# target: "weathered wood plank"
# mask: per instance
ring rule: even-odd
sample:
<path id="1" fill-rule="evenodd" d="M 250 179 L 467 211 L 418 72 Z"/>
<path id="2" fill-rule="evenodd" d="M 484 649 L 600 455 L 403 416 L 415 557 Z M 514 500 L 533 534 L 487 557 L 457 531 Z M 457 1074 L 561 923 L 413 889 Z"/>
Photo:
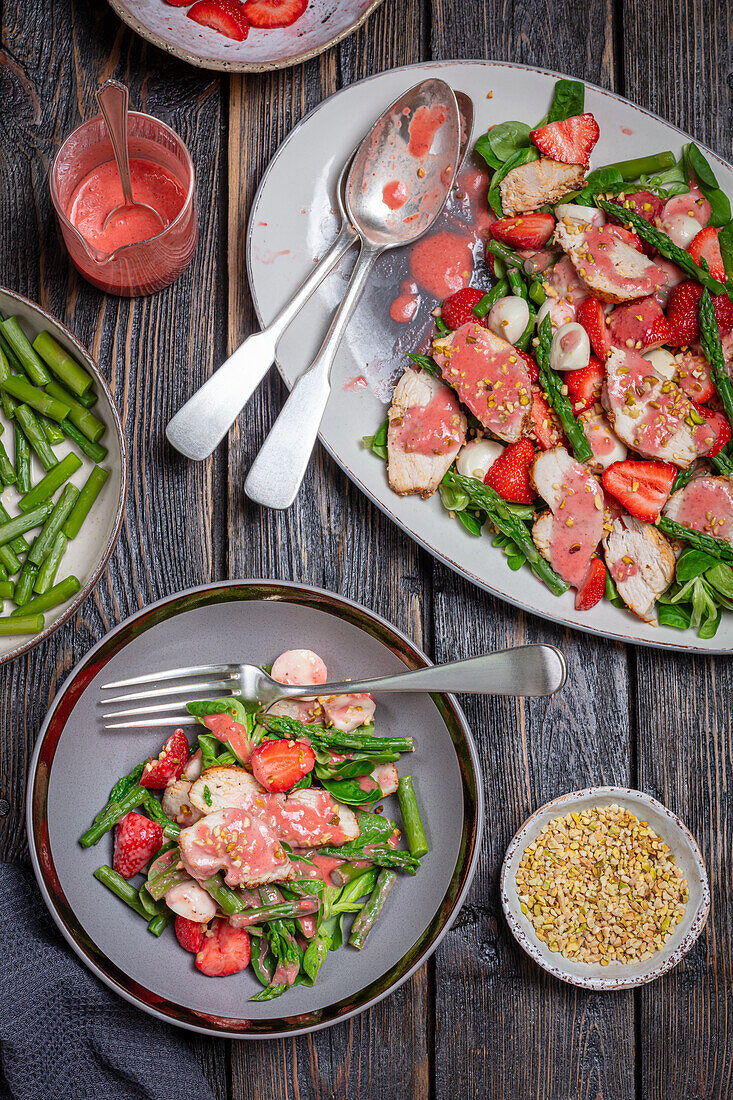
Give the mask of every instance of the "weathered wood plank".
<path id="1" fill-rule="evenodd" d="M 511 609 L 436 566 L 434 588 L 436 661 L 532 641 L 548 641 L 562 648 L 570 665 L 569 687 L 553 701 L 468 699 L 465 706 L 481 752 L 487 797 L 487 820 L 482 857 L 470 900 L 436 955 L 436 1096 L 540 1097 L 544 1100 L 605 1096 L 621 1099 L 634 1096 L 632 996 L 589 995 L 549 978 L 518 948 L 500 912 L 498 878 L 503 856 L 512 834 L 533 809 L 561 793 L 600 783 L 628 782 L 630 774 L 630 752 L 628 656 L 621 647 L 572 633 Z M 563 71 L 614 86 L 613 15 L 611 0 L 566 6 L 560 19 L 557 6 L 547 3 L 479 4 L 457 18 L 454 5 L 435 0 L 432 30 L 433 56 L 508 59 Z"/>
<path id="2" fill-rule="evenodd" d="M 105 4 L 40 1 L 3 4 L 3 52 L 0 56 L 0 222 L 0 283 L 28 295 L 65 321 L 96 356 L 116 395 L 130 452 L 131 475 L 126 517 L 120 541 L 101 584 L 73 621 L 40 648 L 0 673 L 0 792 L 11 802 L 11 814 L 0 822 L 0 850 L 5 858 L 15 858 L 25 851 L 22 817 L 25 768 L 41 719 L 59 683 L 74 664 L 107 630 L 144 604 L 170 592 L 221 575 L 225 501 L 223 456 L 203 466 L 175 460 L 164 444 L 163 427 L 195 380 L 201 380 L 224 352 L 224 282 L 225 268 L 221 163 L 223 143 L 222 83 L 216 75 L 195 71 L 152 48 L 124 27 Z M 192 266 L 172 288 L 136 301 L 106 297 L 75 274 L 63 249 L 49 197 L 46 176 L 56 147 L 81 120 L 96 113 L 93 95 L 98 84 L 113 75 L 131 86 L 132 104 L 159 116 L 179 132 L 192 152 L 198 178 L 200 244 Z M 220 1098 L 227 1094 L 223 1043 L 208 1043 L 204 1063 Z"/>
<path id="3" fill-rule="evenodd" d="M 729 976 L 733 951 L 729 912 L 730 884 L 733 871 L 733 819 L 727 794 L 731 772 L 733 714 L 731 664 L 727 658 L 688 658 L 641 649 L 636 654 L 638 694 L 638 785 L 677 812 L 699 841 L 710 875 L 714 901 L 707 929 L 684 962 L 671 975 L 638 992 L 642 1025 L 639 1054 L 640 1097 L 658 1100 L 726 1097 L 733 1088 L 733 1032 L 730 1025 L 733 998 Z M 722 0 L 656 0 L 651 4 L 632 1 L 624 5 L 625 94 L 686 130 L 730 160 L 732 93 L 729 75 L 733 61 L 730 6 Z M 642 52 L 633 46 L 640 41 L 646 43 Z"/>
<path id="4" fill-rule="evenodd" d="M 229 575 L 254 575 L 295 579 L 324 586 L 365 603 L 407 630 L 418 643 L 429 620 L 429 593 L 424 584 L 424 563 L 415 547 L 364 499 L 319 447 L 296 505 L 285 514 L 270 513 L 248 504 L 240 490 L 248 468 L 284 397 L 284 389 L 274 371 L 230 436 Z M 431 1023 L 425 970 L 387 1001 L 355 1020 L 307 1038 L 273 1042 L 238 1043 L 233 1049 L 233 1096 L 257 1100 L 356 1096 L 381 1100 L 425 1096 L 429 1091 L 428 1039 Z M 370 19 L 365 29 L 320 59 L 285 76 L 277 74 L 232 82 L 230 105 L 229 317 L 231 345 L 238 343 L 256 324 L 244 280 L 245 217 L 262 171 L 284 137 L 305 111 L 346 83 L 382 69 L 419 58 L 424 25 L 418 0 L 401 5 L 386 4 Z M 406 1058 L 385 1056 L 398 1048 L 410 1052 Z"/>

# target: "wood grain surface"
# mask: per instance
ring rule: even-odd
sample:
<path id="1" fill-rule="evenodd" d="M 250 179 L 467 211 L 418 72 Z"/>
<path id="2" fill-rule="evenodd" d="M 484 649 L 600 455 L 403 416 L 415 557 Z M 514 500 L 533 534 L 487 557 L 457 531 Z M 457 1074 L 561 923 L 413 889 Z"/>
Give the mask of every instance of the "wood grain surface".
<path id="1" fill-rule="evenodd" d="M 264 576 L 304 581 L 342 592 L 388 617 L 438 660 L 537 639 L 560 645 L 569 660 L 572 689 L 552 701 L 465 700 L 480 750 L 488 800 L 483 857 L 468 902 L 432 961 L 391 997 L 357 1019 L 309 1037 L 274 1042 L 215 1041 L 188 1036 L 218 1100 L 451 1100 L 466 1097 L 518 1100 L 720 1100 L 733 1094 L 730 889 L 733 821 L 730 798 L 733 759 L 730 661 L 720 658 L 684 658 L 577 635 L 509 608 L 440 567 L 370 505 L 320 447 L 297 502 L 287 513 L 266 513 L 243 498 L 243 476 L 283 401 L 284 390 L 274 370 L 213 460 L 188 464 L 165 446 L 163 428 L 173 411 L 256 324 L 246 284 L 244 229 L 254 190 L 278 145 L 304 113 L 344 85 L 389 67 L 431 58 L 498 58 L 553 68 L 618 91 L 693 133 L 730 159 L 732 124 L 731 5 L 723 0 L 499 0 L 386 0 L 357 34 L 307 65 L 280 73 L 228 78 L 186 67 L 133 35 L 100 0 L 0 0 L 0 284 L 22 291 L 64 320 L 93 351 L 116 393 L 130 447 L 132 478 L 123 533 L 103 582 L 75 619 L 37 650 L 0 671 L 0 793 L 11 809 L 0 821 L 0 857 L 23 859 L 23 786 L 29 753 L 49 701 L 62 677 L 105 631 L 145 603 L 189 585 L 226 577 Z M 550 979 L 521 952 L 504 923 L 498 899 L 498 874 L 506 843 L 528 813 L 555 795 L 594 783 L 631 783 L 657 796 L 685 819 L 703 846 L 713 889 L 712 921 L 692 952 L 672 974 L 644 990 L 606 995 L 586 993 Z M 167 121 L 184 137 L 196 162 L 201 238 L 194 264 L 171 289 L 133 302 L 104 296 L 75 275 L 62 249 L 45 177 L 58 142 L 94 109 L 94 89 L 110 75 L 129 83 L 134 103 Z"/>

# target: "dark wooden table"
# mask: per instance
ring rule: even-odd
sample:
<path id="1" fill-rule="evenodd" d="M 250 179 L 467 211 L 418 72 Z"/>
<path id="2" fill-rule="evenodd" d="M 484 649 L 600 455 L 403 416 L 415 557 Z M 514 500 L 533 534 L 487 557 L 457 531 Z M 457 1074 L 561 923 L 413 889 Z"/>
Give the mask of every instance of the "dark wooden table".
<path id="1" fill-rule="evenodd" d="M 116 393 L 131 450 L 131 482 L 123 531 L 105 578 L 73 622 L 1 673 L 0 794 L 11 806 L 0 822 L 0 856 L 24 858 L 23 791 L 27 760 L 47 705 L 65 674 L 107 630 L 148 602 L 186 586 L 221 578 L 263 576 L 315 583 L 363 602 L 402 627 L 438 661 L 537 639 L 561 645 L 570 662 L 571 688 L 551 702 L 468 700 L 466 705 L 482 754 L 488 813 L 482 860 L 468 903 L 432 961 L 388 1000 L 344 1025 L 304 1038 L 274 1042 L 212 1041 L 189 1037 L 217 1096 L 267 1100 L 358 1097 L 391 1100 L 484 1096 L 506 1100 L 696 1100 L 733 1096 L 733 1024 L 731 879 L 733 751 L 731 662 L 624 647 L 563 630 L 498 603 L 433 561 L 376 511 L 320 449 L 296 505 L 288 513 L 272 514 L 251 506 L 242 495 L 243 477 L 285 395 L 274 371 L 215 458 L 200 466 L 180 460 L 164 443 L 163 426 L 180 404 L 255 324 L 245 279 L 245 218 L 259 178 L 277 146 L 306 111 L 344 85 L 392 66 L 433 58 L 498 58 L 545 66 L 610 87 L 684 128 L 731 160 L 733 64 L 730 3 L 715 0 L 386 0 L 358 34 L 303 67 L 270 75 L 230 78 L 184 66 L 133 35 L 101 0 L 0 0 L 0 284 L 21 291 L 64 320 L 93 352 Z M 598 783 L 630 783 L 663 800 L 688 823 L 704 850 L 713 889 L 712 915 L 705 932 L 679 968 L 659 982 L 633 992 L 591 995 L 550 979 L 518 949 L 501 916 L 496 881 L 503 853 L 514 828 L 539 804 L 566 791 Z M 194 264 L 171 289 L 135 301 L 106 297 L 75 275 L 60 242 L 45 180 L 55 148 L 80 119 L 94 112 L 93 90 L 111 75 L 131 84 L 133 102 L 170 123 L 186 140 L 197 166 L 202 235 Z"/>

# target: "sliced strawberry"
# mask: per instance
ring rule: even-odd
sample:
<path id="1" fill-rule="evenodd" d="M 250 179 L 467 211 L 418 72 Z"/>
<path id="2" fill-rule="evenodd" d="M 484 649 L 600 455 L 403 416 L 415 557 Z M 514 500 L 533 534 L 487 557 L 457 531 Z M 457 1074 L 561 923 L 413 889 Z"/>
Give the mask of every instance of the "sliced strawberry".
<path id="1" fill-rule="evenodd" d="M 701 266 L 701 260 L 705 259 L 714 278 L 725 282 L 726 274 L 718 238 L 721 229 L 711 226 L 706 226 L 696 235 L 688 247 L 688 252 L 698 266 Z"/>
<path id="2" fill-rule="evenodd" d="M 537 383 L 539 376 L 539 371 L 536 362 L 529 354 L 522 350 L 515 347 L 514 351 L 525 363 L 528 370 L 531 383 Z"/>
<path id="3" fill-rule="evenodd" d="M 235 928 L 223 919 L 217 918 L 205 934 L 203 947 L 196 953 L 195 965 L 204 975 L 212 977 L 226 976 L 245 970 L 249 963 L 251 953 L 249 936 L 245 929 Z"/>
<path id="4" fill-rule="evenodd" d="M 593 557 L 590 563 L 589 570 L 583 583 L 576 593 L 575 602 L 575 609 L 579 611 L 588 610 L 597 604 L 602 599 L 605 592 L 606 578 L 606 567 L 600 558 Z"/>
<path id="5" fill-rule="evenodd" d="M 129 878 L 140 872 L 162 846 L 164 838 L 161 825 L 133 811 L 125 815 L 116 826 L 114 846 L 113 867 L 116 872 L 125 878 Z"/>
<path id="6" fill-rule="evenodd" d="M 731 439 L 731 427 L 727 419 L 723 413 L 709 408 L 703 405 L 696 405 L 697 412 L 707 420 L 715 435 L 715 442 L 710 450 L 706 453 L 705 457 L 713 457 L 726 447 Z"/>
<path id="7" fill-rule="evenodd" d="M 188 742 L 182 729 L 176 729 L 164 746 L 157 758 L 151 757 L 146 763 L 139 781 L 141 786 L 151 789 L 163 790 L 169 782 L 179 778 L 188 760 L 190 751 Z"/>
<path id="8" fill-rule="evenodd" d="M 474 306 L 485 297 L 485 292 L 474 287 L 467 287 L 459 290 L 444 300 L 441 309 L 441 317 L 445 325 L 454 332 L 463 325 L 468 322 L 484 324 L 484 319 L 477 318 L 473 312 Z"/>
<path id="9" fill-rule="evenodd" d="M 671 332 L 669 343 L 675 346 L 686 346 L 699 339 L 698 309 L 702 291 L 701 285 L 694 280 L 686 280 L 673 288 L 669 297 L 666 314 Z"/>
<path id="10" fill-rule="evenodd" d="M 307 7 L 307 0 L 247 0 L 244 6 L 245 13 L 251 24 L 259 28 L 269 28 L 289 26 L 304 14 Z"/>
<path id="11" fill-rule="evenodd" d="M 605 361 L 612 350 L 612 343 L 610 333 L 608 329 L 602 304 L 598 299 L 590 297 L 580 303 L 576 315 L 576 320 L 585 330 L 588 335 L 593 351 L 602 364 Z"/>
<path id="12" fill-rule="evenodd" d="M 715 313 L 721 338 L 727 336 L 733 329 L 733 304 L 727 294 L 723 293 L 712 298 Z"/>
<path id="13" fill-rule="evenodd" d="M 654 523 L 659 517 L 662 509 L 668 498 L 678 471 L 674 465 L 665 462 L 626 459 L 612 464 L 603 473 L 602 482 L 605 489 L 619 500 L 631 515 L 645 522 Z"/>
<path id="14" fill-rule="evenodd" d="M 262 742 L 254 751 L 251 758 L 252 771 L 256 779 L 270 792 L 282 792 L 290 789 L 313 770 L 316 759 L 313 750 L 307 741 L 278 739 Z"/>
<path id="15" fill-rule="evenodd" d="M 555 220 L 551 213 L 530 213 L 501 219 L 492 224 L 490 231 L 492 236 L 502 243 L 516 249 L 529 249 L 536 250 L 543 249 L 552 236 L 555 228 Z"/>
<path id="16" fill-rule="evenodd" d="M 639 351 L 655 349 L 669 342 L 672 336 L 672 330 L 658 301 L 653 297 L 648 297 L 641 300 L 617 307 L 610 316 L 608 325 L 614 342 L 618 347 L 633 348 Z"/>
<path id="17" fill-rule="evenodd" d="M 187 13 L 187 17 L 201 25 L 208 27 L 231 39 L 238 41 L 244 41 L 248 35 L 250 24 L 243 7 L 239 0 L 197 0 Z"/>
<path id="18" fill-rule="evenodd" d="M 677 382 L 690 399 L 696 404 L 709 402 L 715 395 L 716 391 L 710 372 L 710 365 L 704 356 L 689 351 L 678 356 Z"/>
<path id="19" fill-rule="evenodd" d="M 545 394 L 538 385 L 533 385 L 532 389 L 533 399 L 531 414 L 532 422 L 531 435 L 542 450 L 548 450 L 565 442 L 565 436 L 560 422 L 556 414 L 549 404 Z"/>
<path id="20" fill-rule="evenodd" d="M 201 950 L 204 944 L 205 940 L 204 934 L 206 930 L 206 925 L 191 920 L 178 915 L 175 917 L 175 933 L 179 943 L 186 951 L 196 954 Z"/>
<path id="21" fill-rule="evenodd" d="M 541 152 L 552 159 L 565 163 L 588 165 L 590 154 L 598 139 L 600 132 L 597 122 L 592 114 L 586 113 L 548 124 L 530 132 L 530 138 Z"/>
<path id="22" fill-rule="evenodd" d="M 517 503 L 532 504 L 536 495 L 530 481 L 529 472 L 535 458 L 534 449 L 529 439 L 522 439 L 506 447 L 502 454 L 496 459 L 484 477 L 484 483 L 490 486 L 505 500 Z"/>
<path id="23" fill-rule="evenodd" d="M 583 368 L 563 373 L 563 381 L 567 387 L 573 411 L 577 415 L 590 409 L 594 404 L 600 400 L 601 391 L 606 377 L 605 369 L 596 357 L 591 354 L 588 366 Z"/>
<path id="24" fill-rule="evenodd" d="M 626 193 L 621 205 L 642 217 L 651 224 L 655 224 L 655 218 L 660 217 L 664 204 L 657 195 L 645 190 L 632 193 Z"/>
<path id="25" fill-rule="evenodd" d="M 621 225 L 610 223 L 605 227 L 605 232 L 640 252 L 644 253 L 644 244 L 637 234 Z"/>
<path id="26" fill-rule="evenodd" d="M 189 6 L 191 0 L 164 0 L 169 6 L 173 6 L 180 7 Z"/>

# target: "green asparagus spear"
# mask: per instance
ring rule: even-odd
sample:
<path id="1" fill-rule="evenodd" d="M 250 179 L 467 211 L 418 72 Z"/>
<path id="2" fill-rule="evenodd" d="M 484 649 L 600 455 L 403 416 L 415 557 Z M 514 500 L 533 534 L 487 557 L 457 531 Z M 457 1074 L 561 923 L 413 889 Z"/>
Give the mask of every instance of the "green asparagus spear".
<path id="1" fill-rule="evenodd" d="M 275 919 L 297 919 L 313 914 L 321 908 L 321 901 L 317 896 L 311 895 L 292 900 L 285 901 L 250 909 L 244 908 L 237 926 L 242 927 L 271 921 Z M 359 874 L 363 874 L 363 869 L 359 869 Z"/>
<path id="2" fill-rule="evenodd" d="M 712 293 L 717 294 L 725 293 L 726 287 L 702 267 L 697 265 L 688 252 L 674 244 L 667 234 L 653 226 L 640 215 L 620 205 L 600 199 L 598 204 L 605 212 L 617 218 L 625 225 L 630 225 L 641 239 L 656 248 L 663 257 L 673 263 L 691 278 L 697 280 Z"/>
<path id="3" fill-rule="evenodd" d="M 63 442 L 65 436 L 60 424 L 39 413 L 37 417 L 38 422 L 44 436 L 49 444 L 54 445 Z"/>
<path id="4" fill-rule="evenodd" d="M 9 636 L 31 634 L 36 634 L 43 630 L 44 626 L 44 618 L 42 614 L 24 614 L 20 615 L 12 615 L 8 618 L 0 618 L 0 636 Z"/>
<path id="5" fill-rule="evenodd" d="M 243 899 L 226 885 L 221 873 L 217 874 L 200 883 L 225 914 L 230 916 L 240 912 L 245 909 L 245 903 Z"/>
<path id="6" fill-rule="evenodd" d="M 170 912 L 166 911 L 153 917 L 148 924 L 148 930 L 158 938 L 171 922 L 173 918 Z"/>
<path id="7" fill-rule="evenodd" d="M 103 462 L 108 453 L 107 448 L 101 444 L 92 442 L 68 419 L 61 422 L 60 427 L 67 437 L 88 457 L 96 464 Z"/>
<path id="8" fill-rule="evenodd" d="M 624 181 L 632 181 L 637 180 L 643 175 L 655 175 L 675 166 L 676 158 L 670 150 L 643 157 L 630 159 L 602 166 L 599 172 L 606 168 L 618 171 Z"/>
<path id="9" fill-rule="evenodd" d="M 0 440 L 0 481 L 4 485 L 14 484 L 17 480 L 17 476 L 4 445 Z"/>
<path id="10" fill-rule="evenodd" d="M 50 381 L 50 377 L 42 361 L 23 331 L 17 317 L 10 317 L 0 323 L 0 329 L 31 382 L 36 386 L 44 386 Z"/>
<path id="11" fill-rule="evenodd" d="M 23 608 L 23 613 L 25 613 L 24 605 L 27 605 L 32 596 L 33 588 L 36 577 L 39 571 L 37 566 L 26 560 L 20 572 L 15 588 L 14 601 L 18 608 Z"/>
<path id="12" fill-rule="evenodd" d="M 733 549 L 727 541 L 686 527 L 662 515 L 657 522 L 658 529 L 670 538 L 687 542 L 691 546 L 721 560 L 733 563 Z"/>
<path id="13" fill-rule="evenodd" d="M 43 595 L 48 592 L 54 583 L 56 575 L 67 546 L 67 539 L 60 530 L 51 545 L 49 552 L 42 562 L 41 567 L 35 567 L 37 571 L 33 586 L 34 592 L 38 595 Z"/>
<path id="14" fill-rule="evenodd" d="M 136 889 L 120 875 L 107 865 L 102 865 L 93 872 L 95 878 L 105 886 L 139 915 L 148 920 L 148 914 L 143 907 Z"/>
<path id="15" fill-rule="evenodd" d="M 63 458 L 26 494 L 19 500 L 19 507 L 22 512 L 27 512 L 45 502 L 81 467 L 82 463 L 76 454 L 70 453 Z"/>
<path id="16" fill-rule="evenodd" d="M 480 319 L 486 316 L 494 304 L 501 298 L 505 296 L 509 293 L 509 283 L 506 278 L 502 278 L 491 289 L 473 308 L 473 315 Z"/>
<path id="17" fill-rule="evenodd" d="M 376 885 L 372 894 L 354 921 L 349 939 L 350 945 L 359 949 L 363 948 L 366 938 L 381 914 L 388 896 L 395 884 L 397 877 L 393 871 L 383 870 L 379 873 Z"/>
<path id="18" fill-rule="evenodd" d="M 32 345 L 34 349 L 45 362 L 53 373 L 69 390 L 79 395 L 84 395 L 93 383 L 93 378 L 58 342 L 48 331 L 42 331 L 36 337 Z"/>
<path id="19" fill-rule="evenodd" d="M 60 403 L 66 403 L 70 408 L 67 418 L 93 443 L 97 443 L 105 431 L 105 424 L 74 398 L 66 398 L 64 389 L 58 383 L 51 381 L 44 391 Z"/>
<path id="20" fill-rule="evenodd" d="M 42 613 L 55 607 L 71 598 L 82 588 L 77 576 L 69 575 L 63 580 L 55 584 L 42 595 L 37 596 L 30 600 L 22 610 L 23 614 L 31 614 Z M 13 615 L 18 613 L 13 611 Z"/>
<path id="21" fill-rule="evenodd" d="M 76 502 L 63 527 L 64 534 L 70 539 L 75 538 L 79 531 L 109 475 L 109 470 L 100 466 L 94 466 L 85 484 L 82 488 Z"/>
<path id="22" fill-rule="evenodd" d="M 62 420 L 69 415 L 70 407 L 47 394 L 45 390 L 34 386 L 21 376 L 9 374 L 5 379 L 0 380 L 0 388 L 11 394 L 18 402 L 25 404 L 42 414 L 58 421 Z"/>
<path id="23" fill-rule="evenodd" d="M 45 470 L 51 469 L 58 461 L 43 433 L 32 409 L 25 405 L 18 405 L 15 413 L 15 417 L 28 441 Z"/>
<path id="24" fill-rule="evenodd" d="M 7 393 L 0 388 L 0 400 L 6 417 L 10 420 L 14 419 L 15 411 L 18 402 Z M 11 376 L 11 370 L 9 361 L 2 346 L 0 346 L 0 381 L 1 381 Z"/>
<path id="25" fill-rule="evenodd" d="M 53 508 L 52 504 L 44 503 L 26 513 L 22 514 L 0 524 L 0 545 L 11 543 L 17 536 L 22 535 L 36 527 L 41 525 Z"/>
<path id="26" fill-rule="evenodd" d="M 80 845 L 85 848 L 96 845 L 105 833 L 112 829 L 122 817 L 142 804 L 145 800 L 146 789 L 135 783 L 118 799 L 112 799 L 96 817 L 93 825 L 80 838 Z"/>
<path id="27" fill-rule="evenodd" d="M 78 498 L 79 490 L 72 484 L 67 484 L 64 488 L 31 548 L 28 555 L 29 559 L 35 564 L 40 566 L 45 556 L 50 552 L 51 546 Z"/>
<path id="28" fill-rule="evenodd" d="M 557 414 L 576 458 L 581 462 L 587 462 L 594 456 L 582 424 L 575 416 L 568 396 L 563 391 L 564 385 L 557 373 L 550 367 L 550 351 L 553 335 L 549 315 L 544 318 L 539 327 L 536 354 L 540 383 L 546 394 L 549 402 Z"/>
<path id="29" fill-rule="evenodd" d="M 15 451 L 15 465 L 17 477 L 17 488 L 20 493 L 27 493 L 31 487 L 31 473 L 30 448 L 26 437 L 17 421 L 14 425 Z"/>
<path id="30" fill-rule="evenodd" d="M 730 425 L 733 426 L 733 384 L 727 370 L 717 321 L 712 300 L 707 290 L 703 290 L 699 303 L 698 314 L 701 342 L 710 366 L 710 374 Z"/>
<path id="31" fill-rule="evenodd" d="M 408 776 L 404 776 L 399 779 L 397 795 L 404 826 L 405 836 L 411 855 L 418 859 L 424 856 L 430 851 L 422 821 L 412 778 Z"/>

